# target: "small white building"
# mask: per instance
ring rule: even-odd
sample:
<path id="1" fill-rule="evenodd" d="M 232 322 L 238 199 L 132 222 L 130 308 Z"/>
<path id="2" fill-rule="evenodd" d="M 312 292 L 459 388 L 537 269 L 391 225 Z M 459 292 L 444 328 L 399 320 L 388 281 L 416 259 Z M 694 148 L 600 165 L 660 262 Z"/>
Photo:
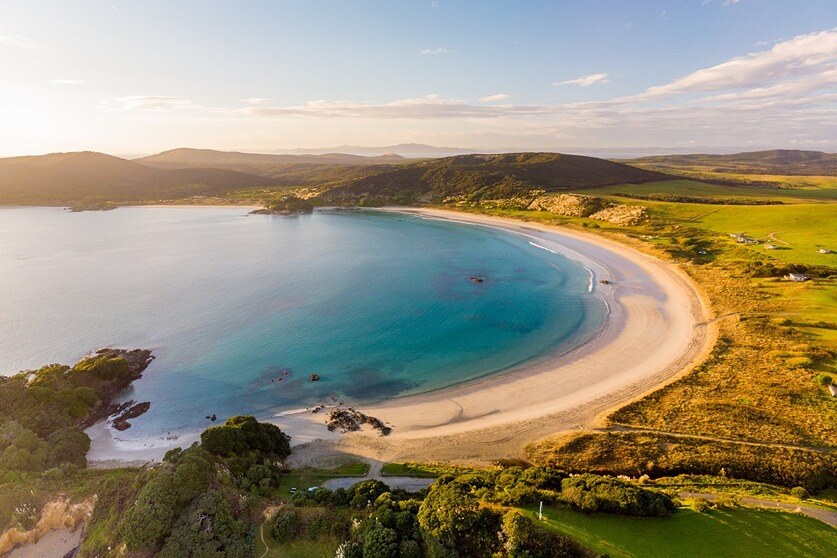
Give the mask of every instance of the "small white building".
<path id="1" fill-rule="evenodd" d="M 768 244 L 764 246 L 765 251 L 766 250 L 776 250 L 780 248 L 776 245 L 772 244 Z"/>
<path id="2" fill-rule="evenodd" d="M 833 397 L 837 397 L 837 385 L 833 384 L 829 384 L 828 388 L 830 393 Z"/>
<path id="3" fill-rule="evenodd" d="M 818 251 L 818 253 L 823 254 L 831 254 L 833 251 L 829 249 L 824 248 L 820 248 Z"/>

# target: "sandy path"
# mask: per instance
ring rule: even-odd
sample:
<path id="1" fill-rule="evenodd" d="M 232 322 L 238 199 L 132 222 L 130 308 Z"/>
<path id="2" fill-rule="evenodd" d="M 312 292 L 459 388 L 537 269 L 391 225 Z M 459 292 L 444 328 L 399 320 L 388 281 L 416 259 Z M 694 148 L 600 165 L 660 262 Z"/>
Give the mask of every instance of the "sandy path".
<path id="1" fill-rule="evenodd" d="M 405 208 L 396 210 L 429 218 L 447 219 L 473 225 L 494 227 L 529 237 L 530 241 L 578 261 L 594 273 L 594 294 L 607 302 L 610 312 L 604 326 L 591 341 L 565 354 L 556 355 L 517 369 L 437 391 L 394 399 L 362 410 L 395 426 L 388 438 L 367 431 L 338 437 L 324 429 L 323 416 L 304 412 L 293 416 L 277 416 L 274 420 L 298 442 L 292 462 L 297 465 L 317 465 L 339 457 L 357 456 L 382 460 L 449 461 L 475 463 L 522 456 L 525 444 L 558 432 L 600 425 L 603 414 L 656 388 L 685 371 L 709 352 L 716 335 L 716 324 L 707 321 L 709 312 L 693 283 L 680 268 L 603 237 L 529 222 L 442 210 Z M 89 430 L 94 443 L 89 458 L 106 466 L 115 466 L 114 460 L 159 459 L 168 447 L 192 440 L 187 434 L 176 442 L 128 451 L 111 437 L 104 425 Z M 597 282 L 606 278 L 611 284 Z"/>

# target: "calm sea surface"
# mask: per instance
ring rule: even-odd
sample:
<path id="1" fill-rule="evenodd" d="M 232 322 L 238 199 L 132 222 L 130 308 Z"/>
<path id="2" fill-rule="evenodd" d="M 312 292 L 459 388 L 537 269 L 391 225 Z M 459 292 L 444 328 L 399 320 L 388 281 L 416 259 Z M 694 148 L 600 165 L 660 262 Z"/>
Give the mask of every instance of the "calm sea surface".
<path id="1" fill-rule="evenodd" d="M 104 346 L 153 349 L 158 358 L 125 398 L 152 402 L 151 410 L 121 436 L 140 438 L 206 427 L 205 415 L 253 414 L 261 416 L 314 404 L 335 395 L 347 402 L 363 402 L 442 387 L 509 368 L 556 351 L 569 349 L 600 326 L 604 307 L 588 291 L 590 275 L 582 266 L 507 232 L 393 214 L 320 212 L 300 217 L 250 216 L 241 208 L 170 208 L 121 208 L 114 211 L 73 213 L 53 208 L 0 208 L 0 373 L 8 374 L 54 362 L 71 363 L 92 349 Z M 470 280 L 471 275 L 485 278 L 481 284 Z M 310 382 L 310 374 L 319 374 L 321 381 Z"/>

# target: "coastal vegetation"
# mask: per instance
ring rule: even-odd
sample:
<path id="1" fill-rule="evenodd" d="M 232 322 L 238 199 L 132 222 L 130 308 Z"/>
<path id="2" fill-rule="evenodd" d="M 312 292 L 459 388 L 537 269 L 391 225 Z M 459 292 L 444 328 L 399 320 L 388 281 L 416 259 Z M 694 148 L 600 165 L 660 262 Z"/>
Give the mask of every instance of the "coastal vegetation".
<path id="1" fill-rule="evenodd" d="M 825 507 L 836 500 L 837 464 L 833 434 L 837 405 L 828 388 L 837 376 L 837 259 L 831 251 L 837 185 L 829 156 L 777 154 L 748 167 L 745 158 L 639 161 L 640 169 L 612 162 L 546 154 L 455 157 L 431 161 L 309 162 L 266 170 L 273 162 L 228 160 L 224 173 L 258 172 L 259 180 L 180 188 L 186 162 L 156 161 L 153 172 L 181 172 L 173 187 L 147 190 L 135 185 L 115 197 L 107 185 L 74 198 L 77 184 L 59 181 L 66 190 L 7 189 L 0 202 L 57 203 L 82 200 L 146 201 L 218 194 L 222 200 L 259 201 L 275 213 L 307 211 L 318 205 L 426 204 L 563 226 L 604 236 L 683 267 L 709 301 L 719 339 L 705 360 L 661 388 L 611 412 L 600 427 L 532 442 L 524 456 L 537 466 L 459 470 L 442 465 L 385 464 L 382 474 L 439 477 L 427 493 L 407 494 L 370 479 L 350 489 L 313 489 L 328 478 L 368 474 L 368 465 L 356 462 L 335 470 L 285 469 L 282 462 L 291 454 L 289 439 L 278 427 L 240 416 L 205 431 L 196 446 L 170 451 L 162 463 L 140 469 L 91 470 L 85 467 L 90 440 L 83 429 L 108 417 L 126 421 L 148 407 L 116 405 L 113 400 L 149 365 L 148 351 L 100 351 L 72 366 L 52 365 L 0 379 L 0 526 L 32 530 L 49 502 L 92 503 L 79 556 L 323 556 L 629 556 L 698 554 L 683 541 L 699 538 L 707 555 L 722 556 L 732 547 L 737 555 L 824 555 L 834 543 L 834 531 L 815 520 L 788 513 L 757 511 L 730 505 L 742 493 Z M 678 490 L 720 493 L 722 503 L 692 497 L 678 509 Z M 782 279 L 791 272 L 811 278 L 801 283 Z M 544 502 L 545 521 L 535 519 L 539 502 Z M 34 198 L 14 198 L 22 190 Z"/>

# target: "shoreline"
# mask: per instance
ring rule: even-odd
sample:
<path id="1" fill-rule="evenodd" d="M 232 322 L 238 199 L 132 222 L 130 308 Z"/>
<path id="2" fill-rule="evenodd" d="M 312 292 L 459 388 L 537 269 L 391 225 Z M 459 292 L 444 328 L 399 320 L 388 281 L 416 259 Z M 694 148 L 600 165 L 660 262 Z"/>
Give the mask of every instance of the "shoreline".
<path id="1" fill-rule="evenodd" d="M 606 414 L 682 376 L 707 356 L 717 335 L 717 327 L 707 321 L 712 315 L 708 304 L 695 283 L 677 264 L 665 262 L 619 242 L 598 235 L 513 219 L 439 209 L 413 208 L 386 208 L 382 209 L 473 225 L 485 226 L 534 237 L 562 248 L 561 253 L 576 260 L 580 255 L 585 266 L 592 262 L 611 283 L 603 293 L 611 312 L 600 334 L 570 352 L 504 373 L 496 374 L 434 391 L 396 398 L 381 404 L 364 407 L 363 411 L 395 426 L 392 434 L 383 439 L 366 432 L 345 435 L 335 442 L 314 442 L 297 448 L 290 462 L 309 465 L 334 455 L 352 455 L 389 461 L 440 461 L 475 464 L 522 456 L 525 445 L 543 438 L 600 424 Z"/>
<path id="2" fill-rule="evenodd" d="M 608 306 L 608 314 L 602 326 L 581 345 L 562 353 L 547 355 L 507 371 L 490 374 L 442 388 L 404 396 L 362 407 L 362 411 L 395 426 L 391 435 L 383 438 L 366 431 L 347 434 L 329 433 L 320 416 L 308 412 L 276 414 L 268 419 L 290 434 L 296 443 L 291 462 L 310 464 L 344 454 L 388 460 L 424 460 L 474 462 L 521 456 L 524 445 L 546 436 L 595 424 L 601 415 L 667 383 L 701 359 L 713 345 L 714 327 L 699 327 L 710 313 L 694 282 L 678 267 L 613 240 L 591 234 L 518 220 L 438 209 L 387 207 L 379 210 L 490 228 L 528 238 L 539 247 L 573 259 L 591 271 L 593 291 Z M 94 441 L 88 457 L 92 466 L 114 467 L 160 459 L 166 450 L 196 441 L 196 432 L 141 447 L 121 445 L 103 422 L 88 431 Z M 596 282 L 600 279 L 611 281 L 607 285 Z"/>

